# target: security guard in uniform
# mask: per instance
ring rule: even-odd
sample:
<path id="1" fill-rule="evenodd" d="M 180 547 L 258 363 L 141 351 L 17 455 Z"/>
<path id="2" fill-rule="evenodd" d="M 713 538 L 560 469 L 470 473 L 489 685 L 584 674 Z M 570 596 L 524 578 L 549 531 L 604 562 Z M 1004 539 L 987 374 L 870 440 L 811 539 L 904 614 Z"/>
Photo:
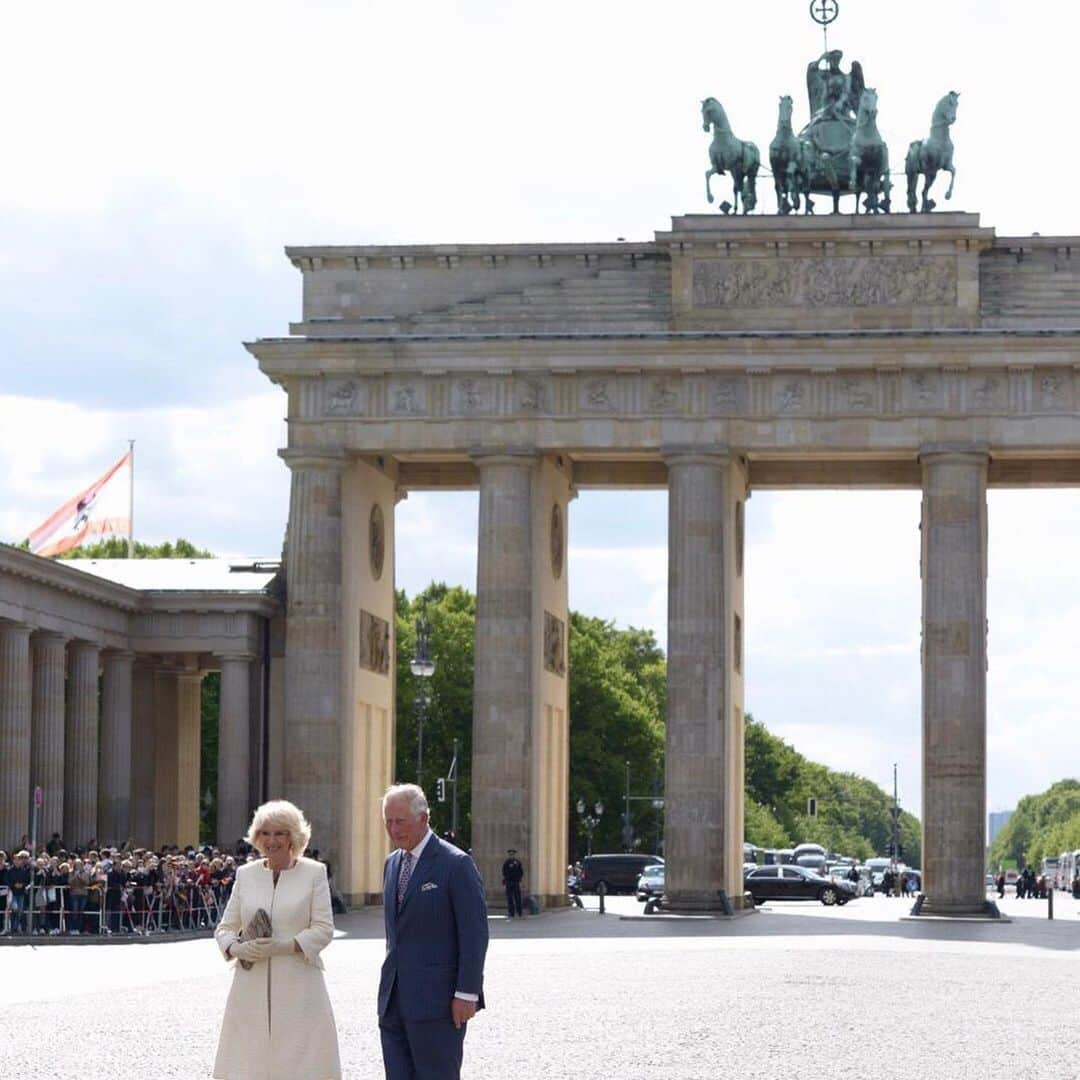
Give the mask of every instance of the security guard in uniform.
<path id="1" fill-rule="evenodd" d="M 521 917 L 523 913 L 522 908 L 521 883 L 524 875 L 524 869 L 522 864 L 516 856 L 516 849 L 508 849 L 508 857 L 504 862 L 502 868 L 502 882 L 505 889 L 509 917 Z"/>

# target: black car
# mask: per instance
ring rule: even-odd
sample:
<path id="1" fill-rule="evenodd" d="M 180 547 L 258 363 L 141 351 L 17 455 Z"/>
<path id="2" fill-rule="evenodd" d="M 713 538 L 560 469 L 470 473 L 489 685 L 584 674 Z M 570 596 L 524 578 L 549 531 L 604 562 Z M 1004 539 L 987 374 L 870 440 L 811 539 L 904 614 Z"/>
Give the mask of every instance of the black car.
<path id="1" fill-rule="evenodd" d="M 645 855 L 629 853 L 588 855 L 582 862 L 582 870 L 579 881 L 579 891 L 595 893 L 602 882 L 605 886 L 605 891 L 609 894 L 635 892 L 639 878 L 647 866 L 664 863 L 663 857 L 655 855 Z"/>
<path id="2" fill-rule="evenodd" d="M 752 893 L 755 904 L 775 900 L 816 900 L 827 906 L 844 904 L 857 895 L 857 889 L 849 882 L 826 878 L 813 870 L 794 865 L 760 867 L 746 875 L 744 882 L 746 890 Z"/>

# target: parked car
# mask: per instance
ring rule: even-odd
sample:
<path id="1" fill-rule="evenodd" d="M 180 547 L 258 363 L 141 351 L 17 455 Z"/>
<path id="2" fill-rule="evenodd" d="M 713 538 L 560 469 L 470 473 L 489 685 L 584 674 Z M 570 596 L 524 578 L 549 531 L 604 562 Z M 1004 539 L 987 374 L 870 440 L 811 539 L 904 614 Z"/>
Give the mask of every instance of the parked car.
<path id="1" fill-rule="evenodd" d="M 582 862 L 582 869 L 579 881 L 579 888 L 581 892 L 595 893 L 602 882 L 605 886 L 607 894 L 624 893 L 631 894 L 635 892 L 638 880 L 647 866 L 664 863 L 663 857 L 653 855 L 612 853 L 589 855 Z"/>
<path id="2" fill-rule="evenodd" d="M 662 896 L 664 892 L 665 874 L 665 867 L 662 863 L 646 866 L 637 882 L 636 896 L 639 901 L 645 901 L 653 897 Z"/>
<path id="3" fill-rule="evenodd" d="M 827 878 L 812 870 L 796 865 L 760 867 L 746 876 L 744 883 L 746 890 L 752 893 L 755 904 L 773 900 L 817 900 L 826 906 L 843 905 L 857 896 L 856 886 L 849 882 Z"/>

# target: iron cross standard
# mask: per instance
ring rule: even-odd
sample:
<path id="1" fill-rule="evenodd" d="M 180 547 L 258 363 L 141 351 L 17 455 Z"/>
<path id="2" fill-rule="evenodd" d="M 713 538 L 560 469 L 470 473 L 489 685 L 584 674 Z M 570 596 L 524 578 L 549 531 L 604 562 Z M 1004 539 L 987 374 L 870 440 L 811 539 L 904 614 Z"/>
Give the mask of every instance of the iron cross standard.
<path id="1" fill-rule="evenodd" d="M 838 17 L 839 7 L 837 0 L 811 0 L 809 8 L 812 19 L 818 24 L 822 26 L 824 39 L 824 46 L 826 53 L 828 50 L 827 27 Z"/>

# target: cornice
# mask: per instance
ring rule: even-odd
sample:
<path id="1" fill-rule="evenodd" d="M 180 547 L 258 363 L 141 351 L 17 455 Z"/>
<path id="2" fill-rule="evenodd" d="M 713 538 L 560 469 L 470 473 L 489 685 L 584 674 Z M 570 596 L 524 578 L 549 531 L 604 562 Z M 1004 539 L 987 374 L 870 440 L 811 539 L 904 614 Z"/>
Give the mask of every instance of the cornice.
<path id="1" fill-rule="evenodd" d="M 26 580 L 37 582 L 66 593 L 87 599 L 128 612 L 137 612 L 140 607 L 141 596 L 138 591 L 78 570 L 69 563 L 41 557 L 0 542 L 0 575 L 7 574 Z"/>
<path id="2" fill-rule="evenodd" d="M 44 558 L 0 542 L 0 580 L 7 575 L 41 584 L 67 594 L 96 602 L 132 614 L 144 614 L 162 611 L 220 611 L 250 613 L 271 617 L 280 609 L 277 600 L 263 591 L 175 590 L 137 590 L 81 571 L 70 563 Z"/>

